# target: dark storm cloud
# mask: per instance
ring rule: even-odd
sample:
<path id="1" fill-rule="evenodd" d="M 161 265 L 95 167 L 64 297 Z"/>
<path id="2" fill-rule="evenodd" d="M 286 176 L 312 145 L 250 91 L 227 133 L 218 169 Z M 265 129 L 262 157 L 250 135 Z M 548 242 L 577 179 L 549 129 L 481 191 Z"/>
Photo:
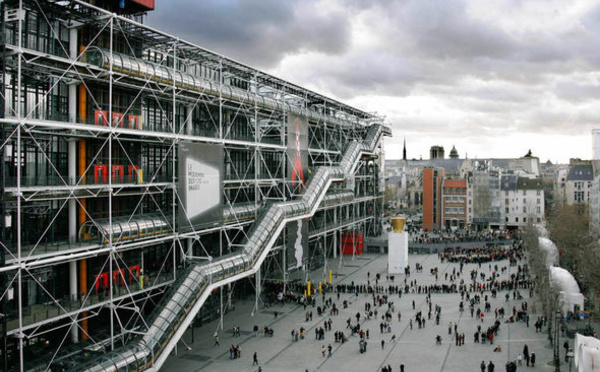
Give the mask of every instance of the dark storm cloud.
<path id="1" fill-rule="evenodd" d="M 349 102 L 368 111 L 377 111 L 386 116 L 389 123 L 398 128 L 410 127 L 428 137 L 447 132 L 460 137 L 494 135 L 499 128 L 505 133 L 582 134 L 600 122 L 600 48 L 595 47 L 600 39 L 600 5 L 593 6 L 584 0 L 563 1 L 557 0 L 508 0 L 500 2 L 483 2 L 479 0 L 309 0 L 305 1 L 253 0 L 198 1 L 176 0 L 157 3 L 157 10 L 149 16 L 151 25 L 300 85 Z"/>
<path id="2" fill-rule="evenodd" d="M 310 50 L 325 53 L 341 53 L 348 46 L 349 30 L 348 15 L 342 10 L 333 10 L 323 11 L 323 4 L 316 1 L 287 1 L 271 0 L 251 1 L 237 0 L 217 1 L 176 0 L 167 2 L 158 2 L 156 10 L 149 15 L 149 24 L 224 55 L 248 64 L 264 68 L 277 64 L 284 55 Z"/>

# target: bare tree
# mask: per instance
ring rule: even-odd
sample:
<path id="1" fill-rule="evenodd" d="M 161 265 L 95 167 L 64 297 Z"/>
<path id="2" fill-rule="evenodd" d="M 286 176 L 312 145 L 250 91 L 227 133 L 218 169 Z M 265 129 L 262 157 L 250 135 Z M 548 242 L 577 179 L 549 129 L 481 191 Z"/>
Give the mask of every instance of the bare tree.
<path id="1" fill-rule="evenodd" d="M 598 241 L 594 240 L 588 229 L 589 225 L 589 217 L 587 205 L 565 205 L 552 210 L 548 219 L 550 236 L 559 249 L 561 266 L 569 271 L 579 283 L 581 291 L 589 299 L 593 300 L 594 306 L 596 303 L 597 294 L 600 289 L 600 258 L 599 254 L 600 248 Z"/>
<path id="2" fill-rule="evenodd" d="M 548 225 L 551 239 L 558 247 L 560 254 L 560 265 L 578 278 L 581 264 L 587 259 L 582 253 L 587 250 L 584 248 L 588 246 L 593 242 L 588 230 L 589 222 L 589 216 L 587 206 L 583 205 L 566 205 L 552 209 L 548 217 Z"/>

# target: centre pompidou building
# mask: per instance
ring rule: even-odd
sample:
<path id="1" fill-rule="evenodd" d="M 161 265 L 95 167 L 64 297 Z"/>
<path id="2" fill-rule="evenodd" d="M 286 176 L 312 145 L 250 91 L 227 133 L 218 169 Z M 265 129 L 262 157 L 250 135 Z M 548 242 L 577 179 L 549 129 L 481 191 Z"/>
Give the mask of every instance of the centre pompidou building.
<path id="1" fill-rule="evenodd" d="M 193 322 L 202 323 L 225 315 L 233 298 L 255 298 L 257 306 L 273 286 L 292 288 L 306 279 L 311 271 L 340 256 L 344 239 L 380 235 L 383 197 L 382 137 L 391 133 L 380 118 L 142 24 L 143 14 L 154 7 L 153 1 L 78 1 L 6 0 L 2 4 L 0 139 L 1 207 L 0 285 L 1 369 L 11 371 L 62 369 L 98 371 L 159 369 L 183 333 Z"/>

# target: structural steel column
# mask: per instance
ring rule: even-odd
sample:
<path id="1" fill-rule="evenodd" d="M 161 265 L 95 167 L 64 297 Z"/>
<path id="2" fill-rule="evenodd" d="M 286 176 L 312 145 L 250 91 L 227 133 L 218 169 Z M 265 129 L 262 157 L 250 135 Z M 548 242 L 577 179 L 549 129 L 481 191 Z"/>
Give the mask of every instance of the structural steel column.
<path id="1" fill-rule="evenodd" d="M 258 312 L 259 308 L 259 302 L 261 294 L 261 268 L 259 267 L 256 272 L 255 277 L 255 288 L 256 286 L 255 293 L 256 291 L 255 300 L 255 311 Z"/>
<path id="2" fill-rule="evenodd" d="M 21 266 L 22 252 L 22 213 L 21 172 L 22 166 L 19 164 L 16 171 L 17 183 L 17 201 L 16 205 L 17 209 L 16 227 L 17 241 L 17 263 L 20 267 L 17 271 L 17 301 L 18 330 L 17 334 L 19 346 L 18 345 L 19 359 L 19 370 L 24 372 L 24 335 L 22 330 L 23 324 L 23 300 L 22 296 L 23 270 Z M 22 31 L 25 12 L 23 8 L 22 0 L 19 1 L 18 28 L 17 33 L 18 45 L 18 49 L 16 57 L 17 61 L 17 74 L 16 109 L 16 115 L 19 122 L 17 130 L 17 149 L 16 153 L 17 159 L 21 159 L 22 153 L 21 132 L 24 128 L 23 115 L 23 105 L 21 104 L 22 94 L 22 52 L 23 42 Z"/>
<path id="3" fill-rule="evenodd" d="M 77 170 L 76 165 L 77 147 L 77 143 L 75 139 L 68 139 L 68 181 L 69 185 L 73 185 L 75 183 Z M 69 235 L 69 243 L 73 245 L 76 241 L 77 227 L 77 220 L 76 199 L 72 195 L 68 201 Z M 71 261 L 69 264 L 69 287 L 70 301 L 76 301 L 78 292 L 77 261 Z M 74 344 L 79 341 L 77 324 L 71 325 L 71 340 Z M 72 87 L 69 87 L 69 100 L 71 100 Z M 72 93 L 76 93 L 75 88 Z M 71 105 L 68 109 L 71 110 Z"/>
<path id="4" fill-rule="evenodd" d="M 87 156 L 86 158 L 87 151 L 86 140 L 80 139 L 78 142 L 78 169 L 77 174 L 79 178 L 79 183 L 86 185 L 86 180 Z M 77 111 L 79 122 L 85 123 L 87 119 L 87 92 L 84 84 L 80 84 L 77 89 L 78 95 L 78 100 Z M 79 261 L 79 291 L 81 298 L 85 298 L 87 291 L 87 260 L 83 259 Z M 87 220 L 86 209 L 86 198 L 79 199 L 78 226 L 80 226 Z M 88 340 L 88 327 L 87 312 L 81 312 L 81 340 Z M 75 50 L 83 51 L 85 47 L 83 45 L 79 46 L 76 39 L 74 44 L 70 42 L 70 48 L 71 54 Z M 73 37 L 72 32 L 69 37 Z M 77 116 L 75 120 L 77 123 Z M 73 54 L 70 56 L 73 58 Z"/>
<path id="5" fill-rule="evenodd" d="M 85 183 L 86 161 L 86 140 L 81 139 L 78 143 L 79 160 L 78 169 L 78 175 L 81 179 L 81 183 Z M 87 259 L 83 259 L 79 261 L 79 293 L 83 299 L 87 293 Z M 80 226 L 87 220 L 86 211 L 86 199 L 81 198 L 79 202 L 80 202 L 78 217 L 78 225 Z M 85 340 L 89 339 L 87 334 L 88 330 L 87 312 L 82 312 L 81 315 L 82 318 L 81 323 L 81 339 Z M 82 93 L 85 95 L 85 88 Z M 81 88 L 80 93 L 81 95 Z M 80 105 L 81 107 L 81 100 Z"/>

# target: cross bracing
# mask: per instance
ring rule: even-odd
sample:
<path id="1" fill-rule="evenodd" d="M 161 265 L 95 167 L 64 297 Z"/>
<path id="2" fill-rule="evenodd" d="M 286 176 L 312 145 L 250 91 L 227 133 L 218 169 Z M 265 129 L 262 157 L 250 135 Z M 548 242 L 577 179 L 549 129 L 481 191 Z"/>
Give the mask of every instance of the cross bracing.
<path id="1" fill-rule="evenodd" d="M 273 205 L 287 205 L 303 198 L 304 191 L 290 175 L 295 145 L 290 138 L 290 114 L 306 119 L 306 150 L 308 187 L 321 167 L 336 167 L 351 161 L 343 156 L 352 144 L 369 142 L 368 157 L 359 156 L 347 175 L 319 190 L 319 202 L 307 212 L 309 236 L 305 270 L 323 265 L 338 255 L 340 235 L 346 231 L 376 232 L 381 213 L 378 168 L 382 162 L 379 140 L 367 139 L 367 127 L 382 123 L 382 119 L 134 21 L 79 1 L 2 1 L 3 36 L 0 143 L 2 184 L 0 260 L 0 305 L 2 336 L 7 342 L 1 358 L 6 370 L 48 369 L 75 363 L 82 352 L 103 353 L 128 347 L 140 335 L 147 334 L 157 318 L 151 310 L 168 304 L 169 293 L 194 266 L 227 259 L 245 249 L 261 216 Z M 195 302 L 197 317 L 206 318 L 216 306 L 221 315 L 232 298 L 250 290 L 260 306 L 263 283 L 282 280 L 293 288 L 292 279 L 303 276 L 285 266 L 288 238 L 284 224 L 294 222 L 287 218 L 269 246 L 245 272 L 225 273 L 211 284 L 221 288 L 217 295 Z M 218 191 L 219 217 L 209 225 L 195 224 L 188 215 L 180 184 L 181 146 L 202 143 L 222 152 L 221 178 Z M 176 332 L 160 348 L 167 351 L 178 341 Z M 43 352 L 29 355 L 43 345 Z M 159 367 L 159 359 L 150 362 Z"/>

